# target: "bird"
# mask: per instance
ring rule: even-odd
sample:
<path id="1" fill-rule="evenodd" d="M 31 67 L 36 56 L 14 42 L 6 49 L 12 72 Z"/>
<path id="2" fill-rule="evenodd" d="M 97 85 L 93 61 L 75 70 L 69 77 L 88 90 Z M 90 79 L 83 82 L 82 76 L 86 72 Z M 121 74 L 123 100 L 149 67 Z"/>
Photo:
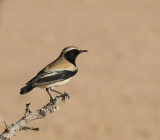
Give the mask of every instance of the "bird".
<path id="1" fill-rule="evenodd" d="M 68 95 L 66 92 L 62 93 L 54 89 L 55 87 L 63 85 L 69 82 L 72 78 L 78 72 L 78 68 L 75 61 L 78 55 L 84 52 L 88 52 L 88 50 L 82 50 L 74 46 L 68 46 L 62 50 L 58 58 L 54 61 L 49 64 L 40 71 L 38 72 L 36 76 L 32 78 L 29 82 L 27 82 L 25 86 L 20 89 L 20 94 L 26 94 L 30 92 L 32 90 L 37 87 L 39 88 L 46 89 L 46 91 L 49 95 L 51 100 L 54 100 L 54 98 L 51 94 L 50 91 L 52 91 L 62 95 Z"/>

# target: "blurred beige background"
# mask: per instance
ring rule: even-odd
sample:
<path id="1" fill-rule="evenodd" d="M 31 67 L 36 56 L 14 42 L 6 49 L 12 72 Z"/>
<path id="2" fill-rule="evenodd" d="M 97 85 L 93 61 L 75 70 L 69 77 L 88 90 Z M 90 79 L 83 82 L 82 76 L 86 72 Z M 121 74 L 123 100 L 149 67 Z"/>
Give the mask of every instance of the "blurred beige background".
<path id="1" fill-rule="evenodd" d="M 156 0 L 124 0 L 120 1 L 116 0 L 65 0 L 67 1 L 58 0 L 0 0 L 0 96 L 0 131 L 4 131 L 4 125 L 1 123 L 5 120 L 9 124 L 16 122 L 24 113 L 25 103 L 30 101 L 33 110 L 41 107 L 48 102 L 49 98 L 45 91 L 46 90 L 36 89 L 29 94 L 23 96 L 19 95 L 19 89 L 35 75 L 39 70 L 52 61 L 56 59 L 62 49 L 67 46 L 74 45 L 80 48 L 89 50 L 90 52 L 79 56 L 76 63 L 79 67 L 79 73 L 73 78 L 71 82 L 63 86 L 57 88 L 57 90 L 70 92 L 71 99 L 64 104 L 61 104 L 60 110 L 54 114 L 48 115 L 45 119 L 35 121 L 29 125 L 40 128 L 40 132 L 19 132 L 12 140 L 32 140 L 36 139 L 41 140 L 47 139 L 48 140 L 122 140 L 160 140 L 160 77 L 159 73 L 160 69 L 160 7 L 160 1 Z"/>

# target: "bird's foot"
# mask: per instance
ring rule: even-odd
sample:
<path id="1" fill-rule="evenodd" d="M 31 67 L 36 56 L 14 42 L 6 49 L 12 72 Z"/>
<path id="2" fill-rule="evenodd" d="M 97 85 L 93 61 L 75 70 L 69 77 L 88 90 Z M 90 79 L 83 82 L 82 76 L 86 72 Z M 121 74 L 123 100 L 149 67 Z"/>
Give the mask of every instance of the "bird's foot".
<path id="1" fill-rule="evenodd" d="M 61 95 L 63 101 L 65 101 L 65 100 L 70 98 L 69 94 L 65 92 Z"/>
<path id="2" fill-rule="evenodd" d="M 50 102 L 54 102 L 53 103 L 55 102 L 55 98 L 52 96 L 50 96 Z"/>

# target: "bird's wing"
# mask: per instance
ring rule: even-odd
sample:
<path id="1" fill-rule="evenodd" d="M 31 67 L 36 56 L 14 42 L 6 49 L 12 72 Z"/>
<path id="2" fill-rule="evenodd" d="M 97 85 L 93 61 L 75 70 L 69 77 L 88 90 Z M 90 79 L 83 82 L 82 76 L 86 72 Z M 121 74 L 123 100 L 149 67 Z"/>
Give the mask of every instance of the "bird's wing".
<path id="1" fill-rule="evenodd" d="M 45 77 L 49 77 L 50 73 L 53 77 L 56 73 L 56 71 L 54 72 L 47 72 L 43 71 L 42 72 L 43 68 L 39 73 L 28 82 L 25 84 L 27 85 L 31 83 L 35 83 L 36 81 Z"/>
<path id="2" fill-rule="evenodd" d="M 54 83 L 62 81 L 67 79 L 73 76 L 77 73 L 77 69 L 76 71 L 62 70 L 55 70 L 52 72 L 53 71 L 44 72 L 40 74 L 39 74 L 28 82 L 27 85 L 31 83 L 35 85 L 41 84 L 45 83 L 44 84 L 50 83 Z"/>

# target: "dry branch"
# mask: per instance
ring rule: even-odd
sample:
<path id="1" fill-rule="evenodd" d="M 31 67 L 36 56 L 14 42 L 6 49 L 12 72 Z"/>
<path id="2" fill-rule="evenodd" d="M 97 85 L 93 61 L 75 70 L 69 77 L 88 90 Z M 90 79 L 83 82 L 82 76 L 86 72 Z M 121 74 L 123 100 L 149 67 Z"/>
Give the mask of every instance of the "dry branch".
<path id="1" fill-rule="evenodd" d="M 11 140 L 9 139 L 13 136 L 15 136 L 16 132 L 23 130 L 30 130 L 39 131 L 39 128 L 29 127 L 28 124 L 32 121 L 38 119 L 43 119 L 46 115 L 54 112 L 58 110 L 59 109 L 58 104 L 63 101 L 65 101 L 66 98 L 69 98 L 68 94 L 63 94 L 65 95 L 55 96 L 57 97 L 53 100 L 50 100 L 50 102 L 46 104 L 46 105 L 41 108 L 37 110 L 32 112 L 30 109 L 30 103 L 27 103 L 26 106 L 25 113 L 23 117 L 17 122 L 16 123 L 11 125 L 12 126 L 7 126 L 7 125 L 4 121 L 4 123 L 6 127 L 6 128 L 2 134 L 0 136 L 0 140 Z"/>

